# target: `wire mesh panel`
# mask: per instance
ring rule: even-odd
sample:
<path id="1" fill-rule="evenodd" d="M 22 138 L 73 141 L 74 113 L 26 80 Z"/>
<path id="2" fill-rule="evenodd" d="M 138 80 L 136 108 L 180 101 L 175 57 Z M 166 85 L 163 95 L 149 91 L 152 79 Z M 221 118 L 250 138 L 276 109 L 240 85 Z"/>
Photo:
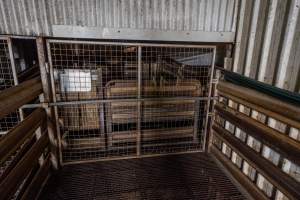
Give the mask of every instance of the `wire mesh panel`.
<path id="1" fill-rule="evenodd" d="M 8 40 L 0 37 L 0 91 L 11 87 L 14 86 L 14 79 L 11 62 L 9 52 Z M 20 118 L 18 113 L 17 111 L 12 113 L 1 119 L 0 120 L 0 137 L 17 124 L 20 120 Z"/>
<path id="2" fill-rule="evenodd" d="M 195 151 L 203 151 L 205 125 L 207 114 L 207 104 L 210 97 L 209 89 L 211 82 L 211 74 L 213 69 L 214 47 L 183 45 L 142 44 L 132 43 L 111 43 L 83 41 L 49 40 L 47 41 L 52 80 L 52 86 L 55 93 L 54 105 L 57 106 L 57 115 L 61 139 L 61 146 L 63 162 L 109 159 L 116 157 L 132 157 L 156 154 Z"/>

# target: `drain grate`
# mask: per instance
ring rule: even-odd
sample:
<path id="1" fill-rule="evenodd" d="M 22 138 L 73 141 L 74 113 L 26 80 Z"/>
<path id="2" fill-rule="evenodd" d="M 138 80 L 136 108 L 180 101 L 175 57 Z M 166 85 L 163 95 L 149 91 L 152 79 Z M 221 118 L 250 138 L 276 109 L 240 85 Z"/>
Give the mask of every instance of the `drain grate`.
<path id="1" fill-rule="evenodd" d="M 40 199 L 46 200 L 73 199 L 101 199 L 105 200 L 126 199 L 134 200 L 147 199 L 181 199 L 246 199 L 222 172 L 207 154 L 201 153 L 192 153 L 194 154 L 176 155 L 137 159 L 120 160 L 94 163 L 72 165 L 66 166 L 56 174 L 50 178 L 41 195 Z"/>

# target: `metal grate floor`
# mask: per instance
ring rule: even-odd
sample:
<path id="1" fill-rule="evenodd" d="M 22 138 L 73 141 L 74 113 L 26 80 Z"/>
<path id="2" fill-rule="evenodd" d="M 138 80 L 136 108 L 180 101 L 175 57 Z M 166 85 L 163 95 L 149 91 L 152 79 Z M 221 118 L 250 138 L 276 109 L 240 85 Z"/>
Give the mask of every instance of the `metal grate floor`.
<path id="1" fill-rule="evenodd" d="M 83 164 L 70 165 L 66 166 L 56 174 L 51 177 L 45 187 L 41 194 L 40 199 L 46 200 L 75 199 L 113 200 L 120 199 L 138 200 L 143 199 L 179 199 L 223 199 L 246 199 L 222 172 L 208 155 L 203 153 L 192 153 L 194 154 L 175 155 L 147 158 L 137 159 L 121 160 Z"/>

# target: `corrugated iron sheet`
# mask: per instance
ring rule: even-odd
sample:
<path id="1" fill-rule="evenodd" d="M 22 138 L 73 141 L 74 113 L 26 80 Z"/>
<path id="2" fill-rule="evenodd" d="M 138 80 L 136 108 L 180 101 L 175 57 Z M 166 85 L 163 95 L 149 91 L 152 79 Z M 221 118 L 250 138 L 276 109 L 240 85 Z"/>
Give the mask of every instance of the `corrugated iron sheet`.
<path id="1" fill-rule="evenodd" d="M 119 28 L 148 29 L 153 30 L 186 31 L 228 32 L 235 32 L 235 22 L 237 7 L 237 0 L 142 0 L 144 1 L 136 0 L 0 0 L 0 34 L 6 34 L 29 35 L 34 36 L 39 35 L 48 36 L 52 36 L 52 25 L 66 25 L 96 27 Z"/>
<path id="2" fill-rule="evenodd" d="M 263 0 L 242 0 L 239 18 L 240 20 L 238 24 L 233 66 L 232 71 L 239 73 L 251 78 L 285 89 L 296 92 L 300 92 L 300 0 L 283 1 L 279 0 L 273 0 L 269 1 Z"/>

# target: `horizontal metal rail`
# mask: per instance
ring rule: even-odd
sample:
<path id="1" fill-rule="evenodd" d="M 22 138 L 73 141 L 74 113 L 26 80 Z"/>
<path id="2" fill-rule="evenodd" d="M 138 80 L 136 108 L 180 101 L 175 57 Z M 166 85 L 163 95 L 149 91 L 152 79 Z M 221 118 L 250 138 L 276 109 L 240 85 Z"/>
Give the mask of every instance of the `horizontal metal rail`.
<path id="1" fill-rule="evenodd" d="M 161 44 L 155 43 L 147 43 L 129 42 L 131 43 L 125 42 L 108 42 L 96 41 L 78 40 L 63 40 L 53 39 L 49 39 L 48 42 L 51 43 L 60 43 L 79 44 L 92 44 L 111 45 L 115 45 L 134 46 L 140 46 L 159 47 L 176 47 L 195 48 L 200 48 L 198 47 L 205 48 L 210 48 L 214 49 L 217 47 L 213 45 L 201 45 L 181 44 L 172 44 L 164 43 L 166 44 L 159 43 Z"/>
<path id="2" fill-rule="evenodd" d="M 93 104 L 109 103 L 126 102 L 143 102 L 148 101 L 146 102 L 153 101 L 161 101 L 161 102 L 165 101 L 169 101 L 188 100 L 216 100 L 219 98 L 217 97 L 188 97 L 182 96 L 180 97 L 166 97 L 146 98 L 139 98 L 141 99 L 133 98 L 113 99 L 98 99 L 90 100 L 70 101 L 62 101 L 47 103 L 46 103 L 26 104 L 21 107 L 24 108 L 35 108 L 49 106 L 49 107 L 56 106 L 74 105 Z"/>

